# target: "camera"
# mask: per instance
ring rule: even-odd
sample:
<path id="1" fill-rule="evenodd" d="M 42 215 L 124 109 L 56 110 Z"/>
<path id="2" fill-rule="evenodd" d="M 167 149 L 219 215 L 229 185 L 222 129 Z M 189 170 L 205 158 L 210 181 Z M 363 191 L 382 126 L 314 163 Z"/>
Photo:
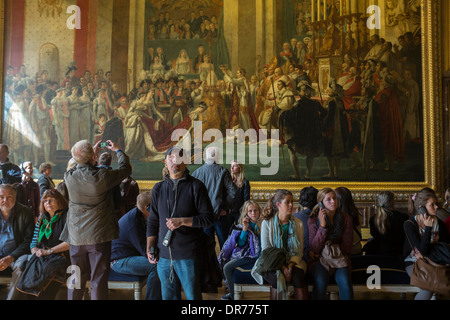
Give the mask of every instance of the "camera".
<path id="1" fill-rule="evenodd" d="M 100 146 L 101 148 L 105 148 L 109 146 L 110 145 L 106 142 L 101 142 Z"/>
<path id="2" fill-rule="evenodd" d="M 156 259 L 157 251 L 155 247 L 151 247 L 150 249 L 150 253 L 152 257 L 151 261 L 155 261 Z"/>
<path id="3" fill-rule="evenodd" d="M 168 247 L 170 244 L 172 239 L 173 231 L 171 230 L 169 230 L 165 236 L 163 242 L 162 241 L 163 246 Z"/>

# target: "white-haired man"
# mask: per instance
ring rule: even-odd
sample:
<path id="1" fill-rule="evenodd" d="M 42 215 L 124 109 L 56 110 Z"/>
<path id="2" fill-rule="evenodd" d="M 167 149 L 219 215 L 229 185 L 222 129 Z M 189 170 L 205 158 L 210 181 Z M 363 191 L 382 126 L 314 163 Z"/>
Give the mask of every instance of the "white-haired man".
<path id="1" fill-rule="evenodd" d="M 77 164 L 65 173 L 64 177 L 68 191 L 70 201 L 66 227 L 60 239 L 70 244 L 70 256 L 72 265 L 79 266 L 81 273 L 80 286 L 68 290 L 68 300 L 77 300 L 82 299 L 86 282 L 90 279 L 92 300 L 106 300 L 108 296 L 108 280 L 110 268 L 111 248 L 111 240 L 119 238 L 118 220 L 115 213 L 112 192 L 113 188 L 132 173 L 132 168 L 128 157 L 115 142 L 108 141 L 107 149 L 116 153 L 118 158 L 118 169 L 109 169 L 96 166 L 97 158 L 100 147 L 101 140 L 94 147 L 85 139 L 76 143 L 72 148 L 72 156 Z"/>
<path id="2" fill-rule="evenodd" d="M 230 208 L 232 207 L 237 190 L 236 186 L 233 182 L 230 172 L 225 168 L 219 164 L 220 154 L 218 147 L 210 147 L 205 150 L 205 164 L 193 172 L 192 176 L 202 181 L 205 185 L 214 210 L 214 226 L 204 230 L 210 237 L 214 238 L 214 231 L 217 235 L 220 247 L 221 249 L 228 235 L 229 229 L 231 226 L 231 221 L 227 215 Z"/>

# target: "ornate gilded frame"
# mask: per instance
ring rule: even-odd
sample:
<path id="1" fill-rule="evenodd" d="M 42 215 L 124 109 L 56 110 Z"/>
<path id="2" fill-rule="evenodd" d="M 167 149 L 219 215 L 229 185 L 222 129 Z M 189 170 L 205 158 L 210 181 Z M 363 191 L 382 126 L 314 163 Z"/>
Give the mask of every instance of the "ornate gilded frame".
<path id="1" fill-rule="evenodd" d="M 444 190 L 444 154 L 443 123 L 444 123 L 442 106 L 441 71 L 441 16 L 442 0 L 421 0 L 422 12 L 421 22 L 422 32 L 422 57 L 423 79 L 424 109 L 424 123 L 425 177 L 424 181 L 410 182 L 345 182 L 345 186 L 352 190 L 356 201 L 362 202 L 371 201 L 376 193 L 385 190 L 392 190 L 396 195 L 398 200 L 405 200 L 412 193 L 425 187 L 431 187 L 441 195 Z M 265 201 L 270 197 L 274 190 L 281 187 L 291 190 L 297 199 L 301 189 L 306 186 L 313 185 L 319 189 L 326 186 L 334 188 L 342 185 L 341 182 L 316 181 L 308 182 L 289 182 L 285 181 L 275 182 L 251 181 L 253 199 L 260 201 Z M 4 72 L 5 7 L 5 2 L 0 1 L 0 70 Z M 152 189 L 156 181 L 138 181 L 142 190 Z M 0 84 L 3 89 L 3 77 L 0 77 Z M 3 107 L 3 93 L 0 97 L 1 104 Z M 0 121 L 0 131 L 4 124 Z"/>

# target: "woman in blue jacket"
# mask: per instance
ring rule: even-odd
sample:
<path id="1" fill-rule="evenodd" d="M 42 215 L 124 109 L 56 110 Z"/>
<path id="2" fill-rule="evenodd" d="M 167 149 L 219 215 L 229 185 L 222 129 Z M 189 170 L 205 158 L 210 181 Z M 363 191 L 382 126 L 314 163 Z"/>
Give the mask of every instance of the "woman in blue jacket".
<path id="1" fill-rule="evenodd" d="M 219 265 L 223 271 L 225 284 L 228 286 L 229 293 L 223 296 L 221 300 L 234 300 L 234 288 L 233 273 L 236 268 L 248 264 L 254 264 L 259 256 L 261 249 L 259 235 L 260 235 L 261 219 L 261 208 L 256 202 L 249 200 L 243 204 L 239 221 L 239 225 L 234 228 L 225 243 L 219 255 Z"/>

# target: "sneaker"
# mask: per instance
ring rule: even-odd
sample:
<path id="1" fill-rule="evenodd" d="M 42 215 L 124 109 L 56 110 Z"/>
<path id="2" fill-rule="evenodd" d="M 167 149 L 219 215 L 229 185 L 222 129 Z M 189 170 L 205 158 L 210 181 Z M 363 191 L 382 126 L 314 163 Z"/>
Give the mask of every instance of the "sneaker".
<path id="1" fill-rule="evenodd" d="M 221 297 L 221 300 L 234 300 L 233 296 L 229 293 Z"/>

